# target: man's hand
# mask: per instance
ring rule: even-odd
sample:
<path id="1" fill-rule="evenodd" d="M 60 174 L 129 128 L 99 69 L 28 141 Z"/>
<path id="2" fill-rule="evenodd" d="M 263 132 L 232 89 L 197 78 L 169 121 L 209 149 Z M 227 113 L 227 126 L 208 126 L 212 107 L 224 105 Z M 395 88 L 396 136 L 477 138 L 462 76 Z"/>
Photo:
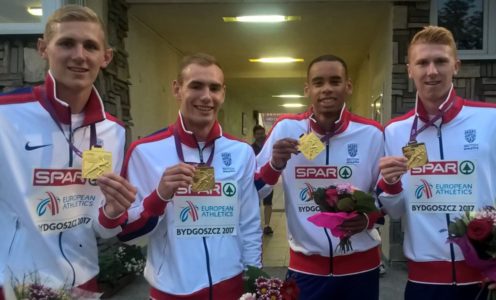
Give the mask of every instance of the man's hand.
<path id="1" fill-rule="evenodd" d="M 298 141 L 290 138 L 283 138 L 285 139 L 278 140 L 273 146 L 271 162 L 272 166 L 277 169 L 280 170 L 284 169 L 288 160 L 290 159 L 292 154 L 298 154 Z"/>
<path id="2" fill-rule="evenodd" d="M 166 169 L 163 174 L 157 188 L 157 191 L 160 197 L 164 199 L 171 199 L 178 188 L 182 187 L 186 188 L 193 183 L 193 177 L 195 170 L 195 166 L 181 162 L 181 163 Z"/>
<path id="3" fill-rule="evenodd" d="M 116 174 L 108 173 L 101 176 L 97 179 L 97 183 L 101 190 L 104 195 L 105 199 L 104 211 L 106 215 L 110 218 L 114 219 L 118 217 L 128 209 L 135 200 L 136 192 L 136 188 L 129 183 L 126 179 Z"/>
<path id="4" fill-rule="evenodd" d="M 400 156 L 389 156 L 380 158 L 379 166 L 381 174 L 383 178 L 386 183 L 392 184 L 398 181 L 402 175 L 407 172 L 407 158 Z"/>
<path id="5" fill-rule="evenodd" d="M 367 229 L 368 225 L 368 219 L 364 214 L 360 213 L 358 215 L 350 219 L 343 221 L 339 228 L 341 231 L 346 232 L 347 236 L 351 236 L 357 233 L 359 233 Z"/>

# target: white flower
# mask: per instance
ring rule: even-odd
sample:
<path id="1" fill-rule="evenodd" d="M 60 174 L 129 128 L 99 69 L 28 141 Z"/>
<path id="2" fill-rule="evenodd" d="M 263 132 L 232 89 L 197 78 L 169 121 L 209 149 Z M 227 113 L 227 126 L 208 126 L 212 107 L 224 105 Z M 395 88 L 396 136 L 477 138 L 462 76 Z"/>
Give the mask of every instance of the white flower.
<path id="1" fill-rule="evenodd" d="M 256 300 L 256 295 L 255 293 L 251 294 L 253 293 L 246 293 L 242 295 L 239 299 L 240 300 Z"/>

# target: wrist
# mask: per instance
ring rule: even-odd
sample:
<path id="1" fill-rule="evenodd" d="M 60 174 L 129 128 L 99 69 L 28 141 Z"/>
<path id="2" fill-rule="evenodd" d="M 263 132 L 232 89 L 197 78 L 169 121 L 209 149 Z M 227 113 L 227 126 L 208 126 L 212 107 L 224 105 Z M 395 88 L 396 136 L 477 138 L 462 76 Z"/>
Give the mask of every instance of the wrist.
<path id="1" fill-rule="evenodd" d="M 115 220 L 121 217 L 125 212 L 126 211 L 124 211 L 119 214 L 115 216 L 111 216 L 107 211 L 107 204 L 105 204 L 102 209 L 103 214 L 106 218 L 111 220 Z"/>
<path id="2" fill-rule="evenodd" d="M 382 177 L 379 181 L 378 185 L 378 189 L 382 192 L 384 192 L 390 195 L 395 195 L 401 193 L 403 189 L 402 188 L 402 183 L 400 179 L 392 184 L 387 182 L 386 181 L 384 177 Z"/>
<path id="3" fill-rule="evenodd" d="M 159 191 L 157 187 L 156 191 L 157 195 L 161 200 L 165 202 L 169 202 L 171 200 L 172 196 L 172 195 L 168 197 L 163 196 Z"/>
<path id="4" fill-rule="evenodd" d="M 275 171 L 279 172 L 283 171 L 286 166 L 286 164 L 281 167 L 277 167 L 273 162 L 273 161 L 272 159 L 269 163 L 270 167 Z"/>
<path id="5" fill-rule="evenodd" d="M 398 176 L 396 179 L 392 180 L 387 180 L 384 176 L 383 178 L 384 182 L 389 185 L 395 185 L 397 183 L 401 180 L 401 176 Z"/>

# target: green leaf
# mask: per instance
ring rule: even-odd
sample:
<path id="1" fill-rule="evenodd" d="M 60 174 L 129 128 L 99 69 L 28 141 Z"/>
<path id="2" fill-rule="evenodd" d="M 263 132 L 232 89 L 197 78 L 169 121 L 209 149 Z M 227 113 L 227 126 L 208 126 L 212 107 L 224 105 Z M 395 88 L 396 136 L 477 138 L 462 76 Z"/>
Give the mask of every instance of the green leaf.
<path id="1" fill-rule="evenodd" d="M 368 193 L 366 193 L 362 191 L 357 190 L 353 192 L 353 197 L 354 197 L 356 201 L 356 205 L 355 209 L 357 212 L 364 213 L 368 213 L 376 211 L 378 211 L 378 209 L 375 204 L 375 199 Z"/>
<path id="2" fill-rule="evenodd" d="M 455 221 L 450 223 L 448 226 L 448 232 L 452 235 L 459 237 L 463 236 L 466 232 L 467 226 L 464 221 L 465 220 L 460 219 L 456 219 Z"/>
<path id="3" fill-rule="evenodd" d="M 246 271 L 245 271 L 243 275 L 244 287 L 244 291 L 247 292 L 254 293 L 256 292 L 256 288 L 255 281 L 258 277 L 270 278 L 270 275 L 269 275 L 264 271 L 262 269 L 251 266 L 248 266 Z"/>
<path id="4" fill-rule="evenodd" d="M 338 210 L 340 211 L 347 212 L 351 212 L 355 210 L 355 200 L 349 197 L 344 198 L 340 199 L 339 200 L 337 206 Z"/>

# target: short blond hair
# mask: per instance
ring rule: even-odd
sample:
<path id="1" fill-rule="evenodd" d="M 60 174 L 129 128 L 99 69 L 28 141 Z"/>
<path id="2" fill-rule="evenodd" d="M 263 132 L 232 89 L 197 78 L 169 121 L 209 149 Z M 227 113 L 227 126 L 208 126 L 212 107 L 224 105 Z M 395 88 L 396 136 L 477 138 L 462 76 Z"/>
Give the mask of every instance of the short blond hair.
<path id="1" fill-rule="evenodd" d="M 45 41 L 50 41 L 54 34 L 54 25 L 58 23 L 79 21 L 80 22 L 90 22 L 98 24 L 102 30 L 104 35 L 104 42 L 106 47 L 109 47 L 108 43 L 106 39 L 105 26 L 101 18 L 90 8 L 78 5 L 66 5 L 56 10 L 50 17 L 49 17 L 45 26 L 44 37 Z"/>
<path id="2" fill-rule="evenodd" d="M 192 64 L 196 64 L 204 67 L 208 67 L 212 65 L 214 65 L 218 67 L 222 72 L 223 70 L 220 64 L 219 64 L 214 56 L 204 53 L 198 53 L 184 57 L 179 67 L 179 72 L 177 76 L 177 81 L 182 84 L 183 80 L 183 73 L 186 68 L 190 65 Z"/>
<path id="3" fill-rule="evenodd" d="M 410 54 L 412 46 L 419 44 L 435 44 L 446 45 L 450 47 L 452 51 L 453 55 L 456 60 L 457 54 L 456 44 L 452 33 L 447 29 L 443 27 L 437 26 L 427 26 L 420 31 L 416 33 L 412 39 L 408 48 L 408 59 L 410 59 Z"/>

